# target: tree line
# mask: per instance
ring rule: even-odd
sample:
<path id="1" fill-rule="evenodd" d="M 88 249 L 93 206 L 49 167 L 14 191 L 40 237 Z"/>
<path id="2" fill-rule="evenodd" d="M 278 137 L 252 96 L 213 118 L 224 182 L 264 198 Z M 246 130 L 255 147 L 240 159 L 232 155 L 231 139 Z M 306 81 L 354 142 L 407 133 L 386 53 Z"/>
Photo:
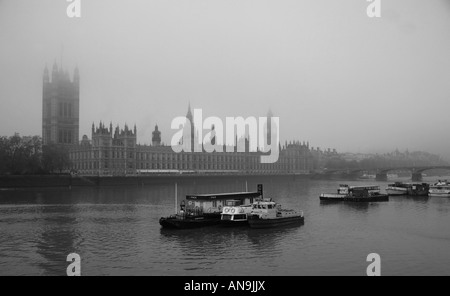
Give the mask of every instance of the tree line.
<path id="1" fill-rule="evenodd" d="M 41 137 L 37 136 L 25 137 L 21 137 L 18 133 L 10 137 L 0 136 L 0 175 L 21 175 L 62 173 L 68 171 L 71 165 L 67 148 L 55 144 L 47 145 L 43 145 Z"/>
<path id="2" fill-rule="evenodd" d="M 328 159 L 325 165 L 327 169 L 368 169 L 366 170 L 385 168 L 397 168 L 437 166 L 445 166 L 450 164 L 447 161 L 443 160 L 440 156 L 421 151 L 415 152 L 409 152 L 407 151 L 403 153 L 396 152 L 384 154 L 377 154 L 361 160 L 347 160 L 339 155 Z"/>

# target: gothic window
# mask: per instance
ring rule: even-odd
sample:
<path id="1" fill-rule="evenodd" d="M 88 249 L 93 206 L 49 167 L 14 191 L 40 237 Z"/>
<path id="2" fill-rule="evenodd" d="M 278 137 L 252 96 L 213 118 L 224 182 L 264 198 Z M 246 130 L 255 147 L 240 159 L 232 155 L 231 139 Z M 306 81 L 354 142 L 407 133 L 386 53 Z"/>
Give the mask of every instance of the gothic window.
<path id="1" fill-rule="evenodd" d="M 63 107 L 64 105 L 64 117 L 67 117 L 67 103 L 64 103 Z"/>
<path id="2" fill-rule="evenodd" d="M 47 117 L 51 117 L 52 113 L 51 115 L 51 104 L 49 103 L 47 103 Z"/>

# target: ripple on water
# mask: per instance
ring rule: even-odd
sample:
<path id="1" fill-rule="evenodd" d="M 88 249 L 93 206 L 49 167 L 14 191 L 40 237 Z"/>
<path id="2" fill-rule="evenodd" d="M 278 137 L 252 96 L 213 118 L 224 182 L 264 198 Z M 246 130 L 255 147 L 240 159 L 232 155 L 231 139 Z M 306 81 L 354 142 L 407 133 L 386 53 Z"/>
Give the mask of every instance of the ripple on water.
<path id="1" fill-rule="evenodd" d="M 450 275 L 450 228 L 450 199 L 395 197 L 389 203 L 353 204 L 321 204 L 318 199 L 319 193 L 334 191 L 340 182 L 328 181 L 301 181 L 295 182 L 267 182 L 264 187 L 267 194 L 287 207 L 304 210 L 306 225 L 271 229 L 227 228 L 208 227 L 201 229 L 177 231 L 168 231 L 160 228 L 159 217 L 171 214 L 174 208 L 172 197 L 166 198 L 174 191 L 171 186 L 108 188 L 95 190 L 87 189 L 78 189 L 72 192 L 42 191 L 37 199 L 33 192 L 13 194 L 20 202 L 15 204 L 3 199 L 10 192 L 2 192 L 0 200 L 0 275 L 63 275 L 67 266 L 65 260 L 68 253 L 77 251 L 82 257 L 84 275 L 322 275 L 365 275 L 367 253 L 378 252 L 383 258 L 383 274 L 429 274 Z M 179 185 L 180 192 L 215 191 L 223 188 L 224 184 L 204 184 L 200 185 Z M 241 190 L 240 184 L 231 182 L 225 191 Z M 62 204 L 58 202 L 58 193 L 66 199 Z"/>

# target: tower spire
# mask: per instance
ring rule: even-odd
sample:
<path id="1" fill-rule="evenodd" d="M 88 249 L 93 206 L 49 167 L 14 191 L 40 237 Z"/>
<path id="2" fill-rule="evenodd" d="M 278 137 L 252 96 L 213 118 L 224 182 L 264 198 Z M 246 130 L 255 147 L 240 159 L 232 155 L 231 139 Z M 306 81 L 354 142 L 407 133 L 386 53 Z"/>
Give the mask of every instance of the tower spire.
<path id="1" fill-rule="evenodd" d="M 155 128 L 155 129 L 152 133 L 152 146 L 160 146 L 161 144 L 161 133 L 158 129 L 158 125 L 156 123 Z"/>
<path id="2" fill-rule="evenodd" d="M 193 120 L 193 118 L 191 110 L 191 105 L 189 100 L 188 109 L 188 111 L 186 117 L 187 118 L 191 121 L 191 126 L 193 123 L 192 118 Z"/>
<path id="3" fill-rule="evenodd" d="M 62 42 L 61 47 L 61 58 L 60 62 L 61 72 L 63 68 L 63 57 L 64 45 Z"/>
<path id="4" fill-rule="evenodd" d="M 47 82 L 48 84 L 49 80 L 49 72 L 46 64 L 44 71 L 44 75 L 43 78 L 44 82 Z"/>

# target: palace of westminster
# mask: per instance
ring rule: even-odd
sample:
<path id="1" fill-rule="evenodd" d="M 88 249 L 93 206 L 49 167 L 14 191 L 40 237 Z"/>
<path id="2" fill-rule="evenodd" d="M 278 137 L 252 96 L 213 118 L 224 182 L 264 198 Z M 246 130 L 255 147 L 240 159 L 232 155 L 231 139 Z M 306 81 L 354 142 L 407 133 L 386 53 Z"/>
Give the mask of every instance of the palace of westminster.
<path id="1" fill-rule="evenodd" d="M 319 149 L 310 149 L 309 143 L 293 142 L 280 146 L 279 157 L 278 161 L 274 163 L 260 163 L 261 152 L 250 151 L 248 141 L 245 140 L 246 152 L 239 152 L 235 148 L 233 152 L 185 152 L 175 153 L 170 145 L 162 145 L 161 138 L 161 132 L 156 125 L 152 135 L 151 144 L 147 145 L 137 144 L 137 127 L 130 128 L 126 125 L 122 130 L 117 125 L 114 129 L 112 123 L 108 126 L 100 122 L 98 126 L 92 125 L 91 140 L 85 134 L 80 141 L 79 136 L 79 127 L 80 77 L 78 67 L 74 71 L 73 77 L 71 81 L 69 73 L 58 67 L 55 63 L 50 74 L 46 66 L 43 77 L 43 104 L 42 133 L 43 145 L 52 144 L 62 145 L 68 148 L 71 164 L 71 170 L 81 175 L 111 176 L 162 173 L 228 173 L 251 174 L 307 174 L 317 166 L 317 157 L 328 152 L 323 152 Z M 189 106 L 186 118 L 193 122 L 192 114 Z"/>

